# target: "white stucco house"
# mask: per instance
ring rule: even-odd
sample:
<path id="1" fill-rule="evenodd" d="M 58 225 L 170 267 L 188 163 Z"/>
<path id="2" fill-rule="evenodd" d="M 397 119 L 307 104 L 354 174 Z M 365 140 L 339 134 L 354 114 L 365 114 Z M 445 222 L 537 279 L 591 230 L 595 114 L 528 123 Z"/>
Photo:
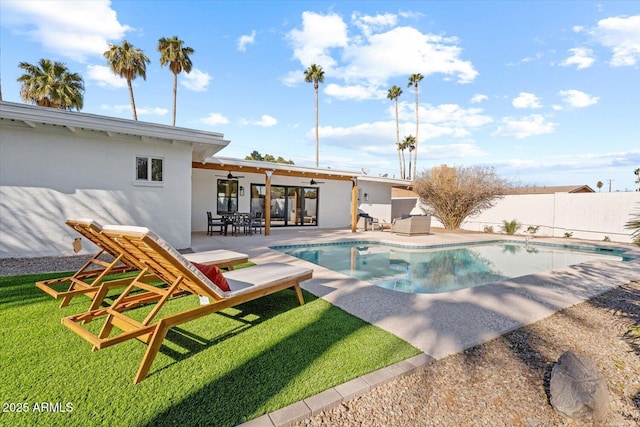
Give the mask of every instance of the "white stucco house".
<path id="1" fill-rule="evenodd" d="M 303 167 L 220 157 L 215 155 L 230 143 L 221 133 L 203 131 L 77 112 L 70 112 L 16 103 L 0 102 L 0 258 L 73 255 L 71 242 L 78 236 L 64 223 L 68 217 L 89 217 L 106 224 L 144 225 L 159 233 L 177 249 L 188 248 L 191 243 L 191 233 L 205 231 L 207 227 L 206 212 L 210 211 L 216 215 L 230 211 L 248 212 L 263 209 L 272 227 L 355 228 L 358 213 L 365 212 L 387 221 L 391 220 L 391 188 L 406 185 L 402 180 L 366 176 L 358 172 Z M 265 209 L 267 187 L 269 191 L 269 209 Z M 96 249 L 85 243 L 85 250 L 92 251 Z"/>

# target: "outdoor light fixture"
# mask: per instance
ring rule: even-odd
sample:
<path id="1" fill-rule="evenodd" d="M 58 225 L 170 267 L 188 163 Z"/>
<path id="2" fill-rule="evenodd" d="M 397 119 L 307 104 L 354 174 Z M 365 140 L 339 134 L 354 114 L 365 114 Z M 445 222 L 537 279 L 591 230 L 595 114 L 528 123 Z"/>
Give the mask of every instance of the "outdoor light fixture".
<path id="1" fill-rule="evenodd" d="M 239 194 L 240 196 L 244 196 L 244 188 L 245 187 L 241 186 L 239 188 Z"/>
<path id="2" fill-rule="evenodd" d="M 367 201 L 369 200 L 369 196 L 368 193 L 364 193 L 364 200 Z"/>

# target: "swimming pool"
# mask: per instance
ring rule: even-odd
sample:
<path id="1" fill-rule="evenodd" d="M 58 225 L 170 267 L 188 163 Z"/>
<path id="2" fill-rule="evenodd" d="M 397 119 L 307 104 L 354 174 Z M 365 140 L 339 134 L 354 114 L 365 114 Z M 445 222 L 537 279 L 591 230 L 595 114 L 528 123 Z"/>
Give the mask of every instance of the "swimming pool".
<path id="1" fill-rule="evenodd" d="M 623 260 L 622 250 L 595 247 L 591 248 L 549 244 L 539 244 L 509 241 L 495 241 L 452 246 L 448 245 L 418 248 L 363 241 L 313 245 L 276 246 L 271 248 L 332 270 L 392 290 L 413 293 L 442 293 L 555 269 L 596 259 Z"/>

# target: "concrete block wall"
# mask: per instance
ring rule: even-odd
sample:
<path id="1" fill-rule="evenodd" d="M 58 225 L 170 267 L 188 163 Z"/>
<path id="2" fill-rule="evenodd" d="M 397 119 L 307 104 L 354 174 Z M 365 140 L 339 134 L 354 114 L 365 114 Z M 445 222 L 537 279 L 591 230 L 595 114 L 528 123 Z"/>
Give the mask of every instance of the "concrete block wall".
<path id="1" fill-rule="evenodd" d="M 565 233 L 571 233 L 571 237 L 593 240 L 602 240 L 607 236 L 612 242 L 631 243 L 631 231 L 623 227 L 631 218 L 631 214 L 640 208 L 640 192 L 605 193 L 563 193 L 532 195 L 510 195 L 500 199 L 494 207 L 483 212 L 476 217 L 469 218 L 461 225 L 464 230 L 483 231 L 485 226 L 492 226 L 497 233 L 505 220 L 510 221 L 514 219 L 522 225 L 517 234 L 523 234 L 529 225 L 539 226 L 537 236 L 564 237 Z"/>

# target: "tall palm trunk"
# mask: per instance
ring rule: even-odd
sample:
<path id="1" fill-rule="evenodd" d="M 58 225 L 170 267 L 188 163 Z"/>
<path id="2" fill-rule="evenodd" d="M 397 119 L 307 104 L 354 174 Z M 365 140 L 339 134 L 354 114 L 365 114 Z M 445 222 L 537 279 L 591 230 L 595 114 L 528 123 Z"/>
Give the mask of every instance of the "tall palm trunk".
<path id="1" fill-rule="evenodd" d="M 395 105 L 396 123 L 397 145 L 400 173 L 400 177 L 403 178 L 404 174 L 401 156 L 399 133 L 399 127 L 398 106 L 398 99 L 396 96 L 395 101 Z"/>
<path id="2" fill-rule="evenodd" d="M 403 148 L 401 149 L 402 153 L 402 177 L 400 178 L 405 179 L 406 177 L 406 162 L 405 149 Z"/>
<path id="3" fill-rule="evenodd" d="M 319 124 L 318 115 L 318 87 L 319 87 L 318 83 L 314 83 L 315 95 L 315 132 L 316 144 L 315 148 L 316 154 L 316 168 L 320 167 L 319 166 L 319 139 L 318 128 Z"/>
<path id="4" fill-rule="evenodd" d="M 177 94 L 177 73 L 174 73 L 173 97 L 173 124 L 174 128 L 176 124 L 176 114 Z"/>
<path id="5" fill-rule="evenodd" d="M 416 125 L 415 144 L 414 153 L 414 157 L 413 172 L 412 177 L 415 181 L 417 164 L 418 142 L 419 139 L 418 134 L 419 127 L 418 100 L 418 86 L 416 83 L 415 88 L 415 103 Z M 411 157 L 411 152 L 410 155 Z M 411 170 L 411 165 L 410 168 Z"/>
<path id="6" fill-rule="evenodd" d="M 131 79 L 127 79 L 127 81 L 130 97 L 130 102 L 133 114 L 133 120 L 137 122 L 137 114 L 135 104 L 134 96 L 133 92 Z"/>

